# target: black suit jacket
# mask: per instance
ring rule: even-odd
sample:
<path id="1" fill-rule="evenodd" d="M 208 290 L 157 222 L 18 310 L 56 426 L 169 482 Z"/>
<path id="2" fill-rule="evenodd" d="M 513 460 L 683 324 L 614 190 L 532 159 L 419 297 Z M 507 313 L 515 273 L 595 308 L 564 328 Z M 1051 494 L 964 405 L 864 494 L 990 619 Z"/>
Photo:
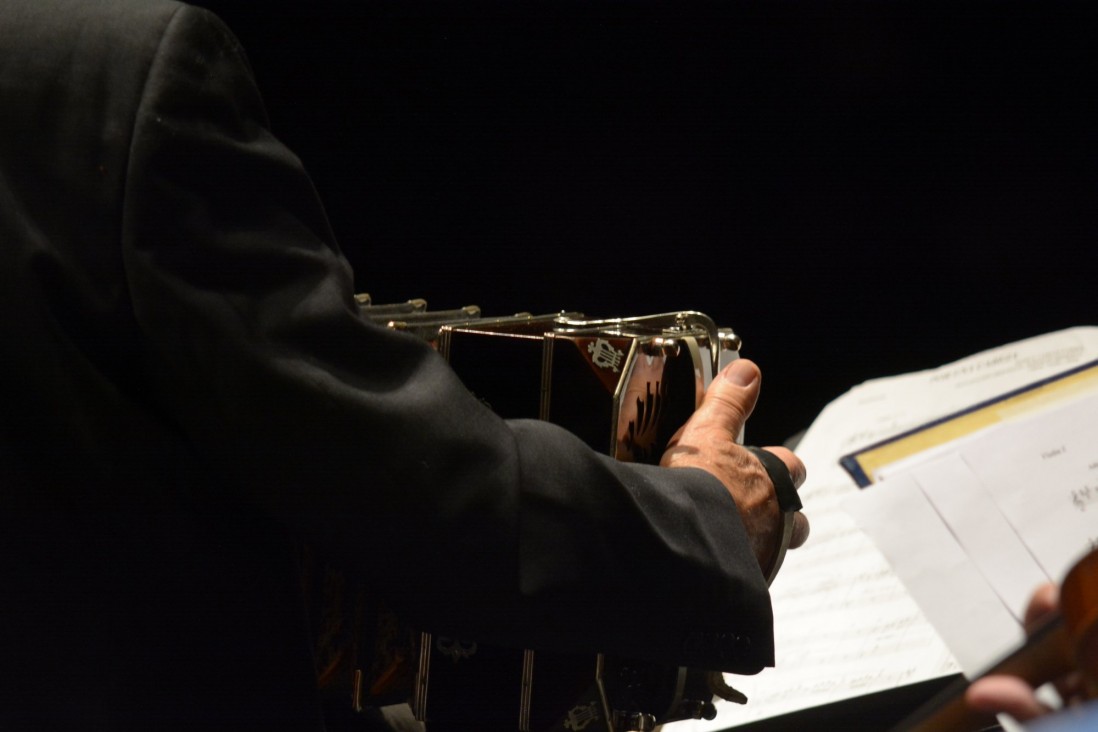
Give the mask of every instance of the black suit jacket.
<path id="1" fill-rule="evenodd" d="M 589 450 L 568 433 L 542 422 L 501 420 L 471 396 L 436 353 L 414 338 L 363 323 L 352 302 L 352 278 L 301 162 L 272 136 L 244 54 L 231 34 L 209 13 L 165 0 L 3 0 L 0 28 L 0 323 L 0 429 L 0 727 L 55 729 L 67 722 L 91 729 L 319 727 L 313 670 L 294 547 L 303 538 L 427 628 L 524 646 L 591 651 L 751 673 L 772 661 L 771 615 L 767 591 L 728 493 L 706 472 L 624 465 Z"/>

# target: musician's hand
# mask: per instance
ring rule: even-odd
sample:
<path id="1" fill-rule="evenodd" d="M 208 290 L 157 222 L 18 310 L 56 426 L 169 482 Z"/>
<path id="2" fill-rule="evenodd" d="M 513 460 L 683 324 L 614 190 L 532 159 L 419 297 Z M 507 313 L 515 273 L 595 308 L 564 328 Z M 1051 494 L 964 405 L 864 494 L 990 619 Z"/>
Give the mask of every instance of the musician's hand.
<path id="1" fill-rule="evenodd" d="M 1007 675 L 989 675 L 973 682 L 966 691 L 965 700 L 969 707 L 977 711 L 990 714 L 1005 713 L 1020 721 L 1032 719 L 1047 713 L 1052 710 L 1038 698 L 1033 688 L 1020 678 Z M 1032 631 L 1039 622 L 1058 608 L 1058 588 L 1050 583 L 1039 587 L 1032 596 L 1025 614 L 1024 623 L 1027 631 Z M 1062 699 L 1069 701 L 1081 692 L 1081 680 L 1077 672 L 1053 682 Z"/>
<path id="2" fill-rule="evenodd" d="M 773 485 L 759 460 L 736 442 L 756 403 L 759 394 L 761 377 L 758 367 L 748 359 L 736 359 L 709 386 L 702 405 L 672 439 L 661 461 L 661 465 L 674 468 L 691 467 L 704 469 L 719 478 L 735 500 L 761 568 L 770 567 L 781 542 L 782 519 Z M 805 465 L 790 451 L 782 447 L 766 447 L 786 464 L 795 485 L 799 487 L 806 477 Z M 801 546 L 807 538 L 809 529 L 807 517 L 797 512 L 790 548 Z"/>

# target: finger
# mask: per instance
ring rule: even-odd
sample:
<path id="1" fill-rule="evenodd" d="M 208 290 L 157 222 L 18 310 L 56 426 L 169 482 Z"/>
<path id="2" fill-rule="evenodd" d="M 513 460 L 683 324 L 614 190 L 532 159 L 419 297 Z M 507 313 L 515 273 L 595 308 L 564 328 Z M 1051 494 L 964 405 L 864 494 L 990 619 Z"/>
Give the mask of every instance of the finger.
<path id="1" fill-rule="evenodd" d="M 807 475 L 807 471 L 803 462 L 791 451 L 785 447 L 775 446 L 767 446 L 762 448 L 780 458 L 785 465 L 794 484 L 798 488 L 805 482 Z"/>
<path id="2" fill-rule="evenodd" d="M 739 436 L 758 399 L 761 378 L 761 374 L 757 366 L 749 360 L 740 358 L 735 360 L 725 368 L 711 384 L 706 392 L 703 402 L 698 411 L 703 418 L 715 420 L 719 426 L 735 437 Z"/>
<path id="3" fill-rule="evenodd" d="M 1027 606 L 1024 617 L 1024 626 L 1029 630 L 1047 616 L 1056 610 L 1059 602 L 1059 594 L 1057 586 L 1053 583 L 1046 583 L 1036 589 Z"/>
<path id="4" fill-rule="evenodd" d="M 1007 713 L 1019 721 L 1032 719 L 1046 713 L 1049 709 L 1039 701 L 1034 694 L 1033 689 L 1020 678 L 1006 675 L 996 675 L 982 678 L 974 682 L 965 692 L 965 700 L 968 706 L 976 711 L 991 714 Z"/>
<path id="5" fill-rule="evenodd" d="M 772 446 L 764 448 L 765 452 L 779 459 L 795 488 L 799 488 L 806 479 L 807 473 L 805 465 L 793 452 L 783 447 Z M 802 512 L 798 511 L 793 515 L 793 524 L 789 542 L 789 548 L 796 548 L 804 544 L 808 538 L 810 526 L 807 518 Z M 771 473 L 771 479 L 775 481 L 781 479 Z M 776 493 L 780 487 L 775 485 Z M 751 451 L 755 448 L 747 448 Z"/>
<path id="6" fill-rule="evenodd" d="M 803 545 L 807 541 L 810 531 L 810 526 L 808 518 L 801 512 L 797 512 L 794 516 L 794 524 L 789 546 L 789 548 L 797 548 Z"/>

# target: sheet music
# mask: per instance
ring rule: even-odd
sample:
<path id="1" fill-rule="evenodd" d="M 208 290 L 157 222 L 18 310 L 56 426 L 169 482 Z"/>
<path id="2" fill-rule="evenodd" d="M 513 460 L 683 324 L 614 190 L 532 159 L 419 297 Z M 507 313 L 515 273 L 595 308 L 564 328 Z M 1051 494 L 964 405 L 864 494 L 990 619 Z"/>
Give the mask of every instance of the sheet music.
<path id="1" fill-rule="evenodd" d="M 1098 395 L 1091 394 L 979 432 L 955 444 L 951 453 L 935 452 L 925 464 L 909 459 L 905 467 L 851 498 L 847 507 L 888 558 L 897 573 L 969 676 L 980 672 L 1023 640 L 1022 617 L 1033 589 L 1042 582 L 1059 581 L 1077 560 L 1098 544 L 1098 525 L 1087 497 L 1098 484 Z"/>
<path id="2" fill-rule="evenodd" d="M 1002 656 L 1005 650 L 1021 642 L 1024 637 L 1017 615 L 1005 603 L 1002 595 L 966 552 L 956 536 L 942 520 L 914 474 L 904 472 L 851 498 L 848 508 L 859 515 L 859 522 L 884 554 L 891 559 L 893 568 L 953 654 L 963 673 L 974 674 Z M 1026 586 L 1027 593 L 1047 579 L 1038 571 L 1033 583 Z M 903 515 L 903 527 L 896 526 L 896 515 Z"/>
<path id="3" fill-rule="evenodd" d="M 1050 579 L 1058 581 L 1081 556 L 1098 545 L 1098 396 L 1090 396 L 1074 403 L 1041 413 L 1024 421 L 1004 425 L 992 435 L 964 449 L 963 458 L 981 478 L 995 502 Z"/>
<path id="4" fill-rule="evenodd" d="M 790 552 L 771 590 L 775 612 L 776 666 L 752 677 L 727 675 L 728 682 L 750 698 L 746 706 L 720 702 L 715 720 L 691 720 L 666 726 L 670 732 L 708 732 L 947 675 L 960 670 L 956 660 L 870 538 L 859 529 L 842 504 L 859 489 L 837 462 L 842 455 L 969 406 L 1098 357 L 1098 328 L 1080 326 L 983 352 L 936 369 L 864 382 L 827 406 L 810 427 L 797 451 L 808 468 L 808 478 L 800 492 L 812 525 L 810 539 L 803 548 Z"/>
<path id="5" fill-rule="evenodd" d="M 913 470 L 905 477 L 915 491 L 921 491 L 934 511 L 935 520 L 948 528 L 958 547 L 972 561 L 974 568 L 996 592 L 1007 612 L 1019 623 L 1023 622 L 1025 609 L 1035 587 L 1049 579 L 1007 518 L 994 503 L 986 485 L 986 475 L 973 468 L 962 452 L 940 457 L 931 463 Z M 896 486 L 894 480 L 880 486 L 886 491 Z M 1003 453 L 1002 458 L 1009 459 L 1011 453 Z M 882 492 L 880 497 L 889 498 Z"/>

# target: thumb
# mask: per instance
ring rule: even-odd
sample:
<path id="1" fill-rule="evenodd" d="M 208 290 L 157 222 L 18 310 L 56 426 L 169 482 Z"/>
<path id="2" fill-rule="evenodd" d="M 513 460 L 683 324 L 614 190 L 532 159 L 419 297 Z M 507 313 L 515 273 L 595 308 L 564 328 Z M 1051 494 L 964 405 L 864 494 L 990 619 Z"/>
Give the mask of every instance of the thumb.
<path id="1" fill-rule="evenodd" d="M 729 431 L 733 437 L 738 439 L 755 406 L 760 392 L 761 373 L 756 364 L 750 360 L 739 358 L 728 365 L 709 386 L 702 405 L 699 411 L 703 412 L 706 419 L 715 421 L 720 427 Z"/>

